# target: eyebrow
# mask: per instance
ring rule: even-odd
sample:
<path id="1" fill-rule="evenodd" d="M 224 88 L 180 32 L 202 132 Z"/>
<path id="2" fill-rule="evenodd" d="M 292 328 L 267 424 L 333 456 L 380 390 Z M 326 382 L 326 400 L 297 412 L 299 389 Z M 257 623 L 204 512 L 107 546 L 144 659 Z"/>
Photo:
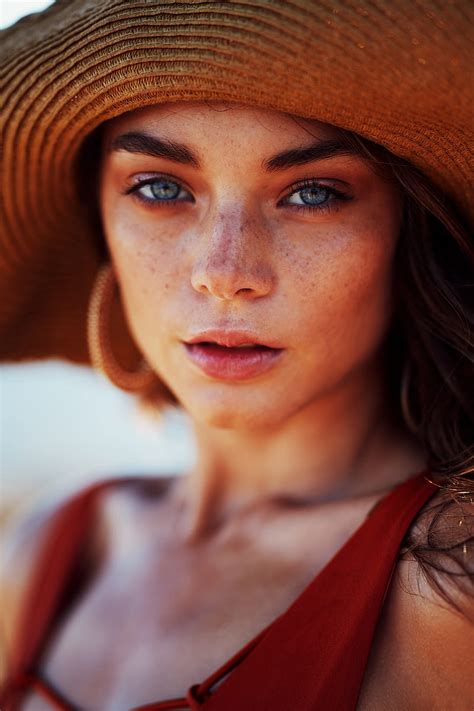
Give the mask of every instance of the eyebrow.
<path id="1" fill-rule="evenodd" d="M 133 153 L 138 153 L 168 159 L 178 163 L 190 165 L 198 169 L 201 167 L 200 161 L 194 152 L 184 144 L 165 139 L 163 139 L 143 133 L 134 132 L 130 132 L 118 136 L 112 142 L 108 151 L 118 151 L 122 150 Z"/>
<path id="2" fill-rule="evenodd" d="M 356 149 L 336 139 L 320 140 L 307 146 L 285 150 L 277 154 L 263 162 L 262 166 L 266 171 L 271 172 L 286 170 L 295 166 L 303 165 L 310 162 L 345 155 L 357 155 Z"/>
<path id="3" fill-rule="evenodd" d="M 118 136 L 111 143 L 109 151 L 124 151 L 143 154 L 166 159 L 182 164 L 189 165 L 197 169 L 201 169 L 201 163 L 197 155 L 186 145 L 181 143 L 139 132 L 130 132 Z M 288 149 L 280 152 L 262 162 L 262 168 L 267 172 L 283 171 L 293 167 L 303 165 L 312 161 L 321 160 L 343 155 L 357 155 L 356 149 L 336 139 L 325 139 L 306 146 Z"/>

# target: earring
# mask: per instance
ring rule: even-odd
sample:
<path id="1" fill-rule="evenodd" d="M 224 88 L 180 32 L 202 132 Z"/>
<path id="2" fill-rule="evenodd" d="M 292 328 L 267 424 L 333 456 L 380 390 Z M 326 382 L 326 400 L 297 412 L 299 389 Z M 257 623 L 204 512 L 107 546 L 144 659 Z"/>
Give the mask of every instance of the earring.
<path id="1" fill-rule="evenodd" d="M 104 374 L 115 385 L 124 391 L 137 393 L 147 391 L 157 380 L 157 376 L 146 361 L 142 359 L 137 370 L 133 372 L 124 370 L 118 363 L 113 354 L 108 333 L 108 321 L 115 289 L 117 285 L 111 264 L 107 263 L 99 269 L 90 297 L 87 318 L 87 333 L 89 352 L 93 367 Z"/>
<path id="2" fill-rule="evenodd" d="M 410 380 L 412 372 L 412 367 L 408 360 L 406 361 L 403 370 L 400 388 L 400 401 L 403 417 L 407 426 L 411 432 L 417 434 L 419 428 L 410 410 L 409 398 Z"/>

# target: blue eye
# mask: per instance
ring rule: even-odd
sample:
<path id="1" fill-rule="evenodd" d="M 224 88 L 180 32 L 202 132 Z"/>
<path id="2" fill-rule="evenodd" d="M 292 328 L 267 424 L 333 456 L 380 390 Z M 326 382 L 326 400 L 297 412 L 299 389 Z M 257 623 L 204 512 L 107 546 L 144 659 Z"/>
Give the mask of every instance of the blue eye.
<path id="1" fill-rule="evenodd" d="M 294 209 L 313 212 L 327 212 L 333 209 L 338 209 L 341 201 L 347 201 L 352 199 L 350 195 L 342 192 L 333 187 L 309 179 L 305 179 L 301 182 L 293 186 L 291 191 L 281 204 Z M 300 203 L 290 202 L 290 198 L 295 195 L 300 198 Z"/>
<path id="2" fill-rule="evenodd" d="M 126 194 L 133 193 L 136 198 L 142 202 L 157 206 L 173 204 L 177 202 L 189 201 L 189 198 L 181 199 L 177 199 L 183 189 L 179 183 L 164 176 L 151 178 L 137 182 L 134 186 L 126 191 Z"/>
<path id="3" fill-rule="evenodd" d="M 178 196 L 180 191 L 180 187 L 175 183 L 171 181 L 163 179 L 164 180 L 155 181 L 143 187 L 143 193 L 148 187 L 152 197 L 159 199 L 166 199 L 164 200 L 174 199 Z"/>
<path id="4" fill-rule="evenodd" d="M 307 188 L 297 191 L 301 197 L 301 199 L 305 205 L 318 206 L 325 203 L 329 196 L 329 190 L 326 188 L 318 187 L 314 186 L 316 187 Z"/>

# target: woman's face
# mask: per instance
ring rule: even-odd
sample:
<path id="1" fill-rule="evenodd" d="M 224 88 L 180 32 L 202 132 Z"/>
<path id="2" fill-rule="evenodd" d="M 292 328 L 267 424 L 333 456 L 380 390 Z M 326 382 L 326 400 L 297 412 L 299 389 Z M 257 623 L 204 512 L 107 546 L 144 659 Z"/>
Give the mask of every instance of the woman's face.
<path id="1" fill-rule="evenodd" d="M 297 119 L 281 112 L 217 103 L 179 102 L 138 110 L 113 120 L 107 125 L 103 147 L 100 188 L 100 208 L 107 241 L 132 335 L 144 356 L 194 419 L 222 428 L 272 427 L 313 404 L 345 383 L 375 359 L 391 318 L 392 265 L 401 219 L 400 198 L 395 188 L 378 177 L 360 157 L 337 152 L 338 131 L 329 125 Z M 217 340 L 217 336 L 198 335 L 210 329 L 227 332 L 246 331 L 245 343 L 263 342 L 281 349 L 277 353 L 262 349 L 234 350 L 184 344 L 196 336 L 198 341 Z M 216 361 L 208 362 L 213 349 Z M 195 361 L 204 358 L 206 366 Z"/>

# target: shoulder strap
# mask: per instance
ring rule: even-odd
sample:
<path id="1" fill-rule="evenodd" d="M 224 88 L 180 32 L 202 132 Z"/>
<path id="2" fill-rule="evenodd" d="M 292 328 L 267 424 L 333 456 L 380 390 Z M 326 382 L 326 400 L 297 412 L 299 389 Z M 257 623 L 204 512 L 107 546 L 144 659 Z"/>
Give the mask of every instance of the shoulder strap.
<path id="1" fill-rule="evenodd" d="M 96 513 L 96 505 L 101 492 L 115 484 L 130 481 L 130 478 L 112 478 L 94 483 L 70 497 L 54 514 L 52 519 L 49 523 L 45 538 L 35 563 L 25 595 L 11 656 L 8 662 L 8 678 L 14 678 L 34 671 L 35 664 L 42 652 L 63 595 Z"/>
<path id="2" fill-rule="evenodd" d="M 214 674 L 196 689 L 204 699 L 214 684 L 232 669 L 231 673 L 206 700 L 206 709 L 232 711 L 257 707 L 262 711 L 276 711 L 293 708 L 303 711 L 322 709 L 353 711 L 356 706 L 375 630 L 399 554 L 400 545 L 409 526 L 421 508 L 438 489 L 425 471 L 398 486 L 381 500 L 364 523 L 288 609 Z"/>

